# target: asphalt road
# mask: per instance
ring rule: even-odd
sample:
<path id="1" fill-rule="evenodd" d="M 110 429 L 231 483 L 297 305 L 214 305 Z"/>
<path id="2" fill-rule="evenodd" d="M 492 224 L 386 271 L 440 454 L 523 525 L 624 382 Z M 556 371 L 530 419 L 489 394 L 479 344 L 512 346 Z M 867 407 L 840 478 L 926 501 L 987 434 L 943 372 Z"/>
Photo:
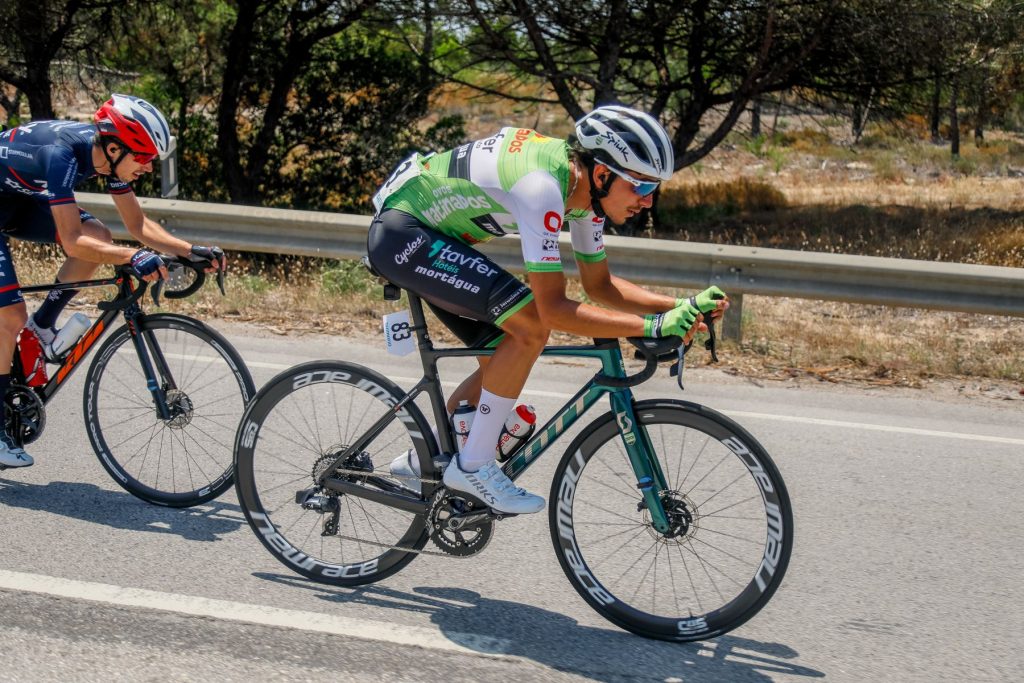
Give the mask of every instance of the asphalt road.
<path id="1" fill-rule="evenodd" d="M 771 603 L 748 624 L 715 641 L 684 646 L 648 641 L 619 630 L 584 605 L 565 579 L 551 548 L 544 514 L 503 521 L 488 549 L 468 561 L 422 556 L 389 580 L 356 590 L 313 584 L 291 573 L 266 552 L 245 523 L 232 491 L 211 504 L 188 510 L 154 508 L 125 493 L 108 478 L 91 451 L 81 419 L 82 372 L 49 406 L 46 432 L 30 449 L 38 463 L 29 470 L 0 472 L 0 680 L 431 680 L 594 680 L 607 681 L 774 680 L 1012 681 L 1024 675 L 1024 555 L 1020 539 L 1024 538 L 1024 402 L 968 401 L 929 392 L 750 383 L 709 369 L 690 372 L 684 398 L 712 406 L 739 421 L 765 445 L 785 476 L 795 510 L 796 542 L 787 577 Z M 381 346 L 329 337 L 260 335 L 252 328 L 217 323 L 243 354 L 259 386 L 288 365 L 312 358 L 343 358 L 374 366 L 408 387 L 417 375 L 417 359 L 388 357 Z M 582 362 L 544 362 L 524 394 L 544 420 L 595 370 Z M 571 433 L 518 482 L 546 496 L 551 473 Z M 681 396 L 663 371 L 637 391 L 639 397 Z M 441 367 L 453 381 L 467 365 L 461 360 Z"/>

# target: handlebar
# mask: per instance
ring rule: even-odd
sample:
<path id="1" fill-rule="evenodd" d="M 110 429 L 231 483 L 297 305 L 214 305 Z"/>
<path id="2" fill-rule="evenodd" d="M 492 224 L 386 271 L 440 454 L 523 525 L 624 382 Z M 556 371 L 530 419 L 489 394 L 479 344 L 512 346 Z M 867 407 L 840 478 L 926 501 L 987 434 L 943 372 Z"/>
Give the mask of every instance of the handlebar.
<path id="1" fill-rule="evenodd" d="M 160 258 L 169 272 L 168 280 L 159 280 L 154 283 L 151 292 L 155 306 L 159 304 L 159 298 L 161 294 L 170 299 L 179 299 L 189 296 L 199 290 L 205 283 L 207 273 L 204 269 L 213 265 L 211 261 L 202 259 L 194 260 L 189 257 L 170 256 L 160 254 Z M 142 279 L 136 270 L 129 264 L 115 266 L 115 273 L 119 279 L 130 278 L 137 281 L 135 286 L 123 285 L 121 291 L 128 293 L 109 301 L 101 301 L 97 305 L 103 311 L 125 309 L 139 300 L 148 288 L 150 283 Z M 186 287 L 167 289 L 167 282 L 194 278 Z M 225 294 L 224 279 L 224 271 L 219 269 L 217 273 L 217 284 L 223 296 Z"/>
<path id="2" fill-rule="evenodd" d="M 645 367 L 637 373 L 623 378 L 611 377 L 599 372 L 594 379 L 599 385 L 621 388 L 636 386 L 650 379 L 653 375 L 659 362 L 666 361 L 674 361 L 670 371 L 670 376 L 677 377 L 680 390 L 684 389 L 682 382 L 683 369 L 685 364 L 685 355 L 692 345 L 692 341 L 685 345 L 679 335 L 661 338 L 637 337 L 627 337 L 627 341 L 636 347 L 634 358 L 646 360 Z M 707 319 L 708 337 L 703 346 L 709 352 L 713 363 L 720 362 L 717 353 L 717 335 L 713 319 Z"/>

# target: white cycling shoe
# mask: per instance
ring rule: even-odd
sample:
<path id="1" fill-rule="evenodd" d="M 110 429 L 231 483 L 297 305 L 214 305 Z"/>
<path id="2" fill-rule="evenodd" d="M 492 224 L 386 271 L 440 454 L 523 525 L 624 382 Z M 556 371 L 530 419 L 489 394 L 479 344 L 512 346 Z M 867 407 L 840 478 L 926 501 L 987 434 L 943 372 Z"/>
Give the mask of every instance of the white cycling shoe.
<path id="1" fill-rule="evenodd" d="M 545 502 L 542 497 L 532 494 L 516 486 L 493 460 L 476 472 L 465 472 L 461 467 L 458 455 L 444 471 L 443 483 L 449 490 L 467 494 L 483 502 L 494 511 L 509 514 L 527 514 L 539 512 L 544 508 Z"/>
<path id="2" fill-rule="evenodd" d="M 11 468 L 17 468 L 31 466 L 34 462 L 33 458 L 29 455 L 21 448 L 8 443 L 7 437 L 0 437 L 0 467 Z"/>
<path id="3" fill-rule="evenodd" d="M 58 332 L 57 328 L 54 327 L 46 328 L 38 326 L 34 319 L 34 315 L 29 315 L 25 327 L 33 332 L 39 341 L 45 357 L 49 361 L 53 361 L 52 344 Z"/>

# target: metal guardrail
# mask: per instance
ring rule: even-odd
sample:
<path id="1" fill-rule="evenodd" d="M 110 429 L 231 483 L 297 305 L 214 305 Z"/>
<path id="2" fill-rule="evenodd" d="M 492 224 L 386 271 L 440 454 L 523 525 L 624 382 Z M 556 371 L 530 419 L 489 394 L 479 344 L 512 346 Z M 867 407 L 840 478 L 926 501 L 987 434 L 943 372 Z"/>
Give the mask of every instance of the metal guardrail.
<path id="1" fill-rule="evenodd" d="M 614 273 L 638 283 L 690 288 L 718 285 L 734 299 L 734 313 L 743 293 L 958 311 L 1024 317 L 1024 269 L 682 242 L 606 236 L 605 242 Z M 363 254 L 370 217 L 358 215 L 251 207 L 161 199 L 139 198 L 145 212 L 171 232 L 185 240 L 216 244 L 232 250 L 352 259 Z M 78 193 L 79 204 L 109 226 L 118 240 L 128 238 L 109 195 Z M 518 237 L 510 236 L 479 245 L 482 251 L 511 272 L 523 272 L 523 263 Z M 568 235 L 562 233 L 561 246 L 568 273 L 575 272 Z"/>

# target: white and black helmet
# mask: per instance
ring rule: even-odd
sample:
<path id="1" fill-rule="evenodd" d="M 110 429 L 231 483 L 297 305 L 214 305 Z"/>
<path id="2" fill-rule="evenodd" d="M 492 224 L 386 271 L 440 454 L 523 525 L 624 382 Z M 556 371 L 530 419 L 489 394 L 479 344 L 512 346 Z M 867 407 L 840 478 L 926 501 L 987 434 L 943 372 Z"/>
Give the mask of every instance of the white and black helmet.
<path id="1" fill-rule="evenodd" d="M 621 170 L 630 171 L 664 181 L 670 179 L 674 171 L 674 156 L 672 144 L 663 126 L 653 117 L 641 111 L 621 106 L 602 106 L 592 111 L 575 123 L 575 134 L 579 147 L 591 153 L 598 162 L 613 166 Z"/>

